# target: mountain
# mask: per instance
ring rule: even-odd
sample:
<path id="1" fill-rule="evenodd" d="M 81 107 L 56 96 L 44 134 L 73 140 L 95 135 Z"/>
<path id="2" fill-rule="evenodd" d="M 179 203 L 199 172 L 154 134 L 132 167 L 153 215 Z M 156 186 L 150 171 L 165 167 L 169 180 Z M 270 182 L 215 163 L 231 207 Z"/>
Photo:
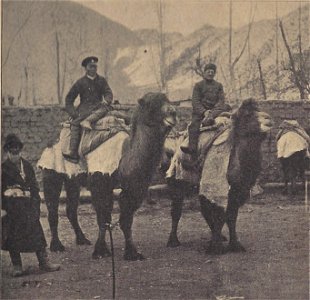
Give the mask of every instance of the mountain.
<path id="1" fill-rule="evenodd" d="M 81 77 L 84 72 L 80 64 L 82 59 L 89 55 L 95 55 L 99 57 L 99 71 L 108 77 L 110 85 L 119 97 L 124 97 L 127 93 L 123 88 L 130 79 L 121 71 L 125 62 L 112 63 L 118 49 L 129 46 L 138 47 L 142 42 L 133 31 L 118 23 L 113 21 L 106 17 L 77 3 L 66 1 L 2 1 L 3 14 L 2 39 L 2 87 L 3 95 L 12 95 L 22 105 L 58 103 L 58 91 L 63 98 L 74 81 Z M 57 52 L 59 57 L 57 61 Z"/>
<path id="2" fill-rule="evenodd" d="M 122 103 L 134 103 L 144 92 L 160 90 L 159 33 L 154 29 L 131 30 L 94 11 L 74 2 L 66 1 L 4 1 L 2 5 L 3 14 L 2 39 L 2 95 L 13 95 L 16 104 L 23 105 L 63 103 L 65 95 L 74 81 L 83 75 L 84 71 L 79 64 L 86 55 L 95 55 L 99 57 L 99 73 L 107 77 L 116 98 Z M 228 100 L 235 96 L 230 85 L 228 63 L 228 45 L 229 33 L 227 28 L 217 28 L 207 24 L 187 36 L 175 32 L 164 34 L 166 75 L 169 96 L 171 100 L 188 99 L 191 95 L 193 86 L 200 78 L 192 69 L 199 52 L 203 61 L 213 61 L 218 65 L 217 80 L 223 83 Z M 254 97 L 262 100 L 262 92 L 257 60 L 260 60 L 268 98 L 275 99 L 278 95 L 277 81 L 279 82 L 280 99 L 299 99 L 299 92 L 291 85 L 288 56 L 279 29 L 278 34 L 279 75 L 277 80 L 276 71 L 276 20 L 262 20 L 252 24 L 249 41 L 234 69 L 235 79 L 235 88 L 238 98 Z M 298 23 L 299 13 L 297 9 L 282 19 L 288 41 L 295 55 L 298 50 Z M 233 61 L 239 56 L 248 32 L 248 25 L 234 30 L 232 40 L 232 57 Z M 309 5 L 305 5 L 302 10 L 301 21 L 301 32 L 303 49 L 309 51 Z"/>
<path id="3" fill-rule="evenodd" d="M 173 100 L 191 98 L 192 89 L 195 82 L 202 79 L 191 70 L 200 51 L 202 59 L 207 62 L 211 61 L 216 63 L 218 67 L 217 78 L 224 86 L 228 101 L 234 97 L 242 98 L 251 97 L 262 99 L 263 97 L 257 59 L 260 61 L 268 99 L 299 99 L 299 92 L 292 84 L 290 77 L 291 73 L 288 69 L 289 64 L 288 55 L 278 26 L 278 48 L 279 88 L 277 87 L 276 64 L 276 32 L 277 28 L 275 20 L 261 20 L 252 24 L 249 41 L 234 69 L 236 94 L 232 93 L 229 77 L 228 47 L 229 33 L 227 28 L 216 28 L 207 24 L 191 34 L 169 44 L 166 49 L 167 65 L 167 73 L 169 97 Z M 117 59 L 122 59 L 126 57 L 132 62 L 123 70 L 131 79 L 131 84 L 143 91 L 159 89 L 159 48 L 153 43 L 134 48 L 129 47 L 119 50 Z M 298 52 L 298 26 L 299 10 L 292 12 L 282 19 L 288 42 L 294 54 Z M 232 44 L 232 62 L 240 55 L 248 32 L 248 26 L 244 26 L 233 31 Z M 305 52 L 309 51 L 309 5 L 305 5 L 302 9 L 301 16 L 301 32 L 303 48 Z M 309 59 L 305 62 L 310 65 Z"/>
<path id="4" fill-rule="evenodd" d="M 159 34 L 158 30 L 154 29 L 139 29 L 141 30 L 136 30 L 134 31 L 135 33 L 141 41 L 143 41 L 144 44 L 155 44 L 159 42 Z M 166 41 L 169 41 L 169 43 L 175 43 L 183 39 L 184 37 L 181 33 L 175 32 L 168 32 L 163 34 L 164 37 L 162 38 Z"/>

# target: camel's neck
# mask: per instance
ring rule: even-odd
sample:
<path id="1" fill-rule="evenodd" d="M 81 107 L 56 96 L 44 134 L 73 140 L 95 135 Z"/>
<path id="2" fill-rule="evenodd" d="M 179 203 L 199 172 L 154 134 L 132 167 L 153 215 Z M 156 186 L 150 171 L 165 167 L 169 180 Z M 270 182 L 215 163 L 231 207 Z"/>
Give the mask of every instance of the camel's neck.
<path id="1" fill-rule="evenodd" d="M 119 167 L 119 172 L 124 181 L 133 179 L 141 185 L 143 184 L 149 184 L 156 167 L 159 163 L 161 157 L 164 140 L 164 135 L 160 128 L 150 127 L 143 125 L 138 125 L 135 130 L 134 134 L 131 138 L 130 145 L 124 153 L 121 161 Z"/>
<path id="2" fill-rule="evenodd" d="M 134 137 L 132 137 L 130 150 L 139 160 L 142 163 L 146 161 L 148 162 L 153 161 L 151 162 L 157 163 L 161 156 L 164 140 L 164 136 L 159 127 L 158 128 L 154 127 L 144 126 L 146 125 L 141 125 L 137 127 Z"/>
<path id="3" fill-rule="evenodd" d="M 240 184 L 240 183 L 245 187 L 252 187 L 255 183 L 261 169 L 261 149 L 262 137 L 258 135 L 254 135 L 249 137 L 235 137 L 232 153 L 229 173 L 237 178 L 230 178 L 231 181 Z"/>

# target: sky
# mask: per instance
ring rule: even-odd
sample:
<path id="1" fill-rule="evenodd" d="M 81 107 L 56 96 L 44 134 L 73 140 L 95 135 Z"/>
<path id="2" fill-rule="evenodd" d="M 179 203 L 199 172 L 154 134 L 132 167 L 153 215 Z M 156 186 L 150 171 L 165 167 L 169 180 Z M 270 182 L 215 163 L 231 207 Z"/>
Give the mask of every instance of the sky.
<path id="1" fill-rule="evenodd" d="M 185 35 L 190 33 L 200 28 L 205 24 L 209 24 L 218 27 L 228 27 L 229 23 L 229 1 L 213 0 L 162 0 L 164 7 L 165 20 L 164 26 L 166 31 L 173 31 L 180 32 Z M 156 6 L 159 0 L 99 0 L 95 1 L 91 0 L 73 0 L 106 16 L 111 19 L 120 23 L 131 29 L 154 28 L 158 28 L 158 20 L 156 10 Z M 250 18 L 251 6 L 253 11 L 255 8 L 255 21 L 266 19 L 274 19 L 276 15 L 276 7 L 277 5 L 279 18 L 298 8 L 301 2 L 302 5 L 309 3 L 309 0 L 273 1 L 269 0 L 261 1 L 256 1 L 252 0 L 242 1 L 233 0 L 233 27 L 237 28 L 247 24 Z"/>

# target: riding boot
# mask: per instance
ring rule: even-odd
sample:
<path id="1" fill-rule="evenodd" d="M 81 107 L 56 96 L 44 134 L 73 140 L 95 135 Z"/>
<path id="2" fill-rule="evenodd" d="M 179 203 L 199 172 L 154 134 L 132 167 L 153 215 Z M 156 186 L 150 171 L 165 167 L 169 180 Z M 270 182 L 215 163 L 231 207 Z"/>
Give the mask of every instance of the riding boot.
<path id="1" fill-rule="evenodd" d="M 58 264 L 54 264 L 50 263 L 46 249 L 45 248 L 43 249 L 35 252 L 39 263 L 39 267 L 42 271 L 51 272 L 57 271 L 60 270 L 60 265 Z"/>
<path id="2" fill-rule="evenodd" d="M 189 141 L 188 146 L 182 146 L 180 147 L 183 153 L 189 154 L 193 157 L 197 156 L 198 149 L 199 133 L 200 132 L 194 132 L 190 130 L 189 131 Z"/>
<path id="3" fill-rule="evenodd" d="M 63 153 L 64 158 L 69 161 L 73 163 L 78 163 L 79 159 L 78 150 L 80 142 L 81 134 L 80 129 L 80 125 L 72 124 L 71 123 L 71 128 L 70 145 L 70 149 L 69 153 Z"/>
<path id="4" fill-rule="evenodd" d="M 191 161 L 186 161 L 185 165 L 184 163 L 182 164 L 185 169 L 195 169 L 198 165 L 198 145 L 200 133 L 200 131 L 199 131 L 202 119 L 202 117 L 197 115 L 193 114 L 192 119 L 192 121 L 188 129 L 189 139 L 189 141 L 188 146 L 182 146 L 180 147 L 181 151 L 187 154 L 191 154 Z"/>
<path id="5" fill-rule="evenodd" d="M 13 266 L 12 277 L 18 277 L 23 275 L 24 274 L 22 266 L 22 262 L 20 253 L 18 252 L 13 251 L 9 251 L 9 252 Z"/>

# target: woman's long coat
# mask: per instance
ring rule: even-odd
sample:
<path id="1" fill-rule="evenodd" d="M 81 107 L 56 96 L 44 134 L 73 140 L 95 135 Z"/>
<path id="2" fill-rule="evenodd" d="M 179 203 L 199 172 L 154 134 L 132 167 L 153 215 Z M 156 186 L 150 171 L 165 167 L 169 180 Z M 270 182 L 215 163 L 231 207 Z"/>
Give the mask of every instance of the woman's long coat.
<path id="1" fill-rule="evenodd" d="M 7 212 L 6 216 L 2 218 L 3 231 L 2 234 L 2 250 L 11 250 L 19 252 L 34 252 L 46 247 L 46 242 L 41 224 L 40 223 L 40 204 L 41 200 L 39 194 L 39 188 L 36 179 L 34 170 L 30 163 L 24 159 L 22 159 L 23 167 L 23 175 L 15 164 L 14 164 L 9 159 L 2 163 L 2 208 Z M 9 196 L 11 189 L 19 190 L 19 196 Z"/>

